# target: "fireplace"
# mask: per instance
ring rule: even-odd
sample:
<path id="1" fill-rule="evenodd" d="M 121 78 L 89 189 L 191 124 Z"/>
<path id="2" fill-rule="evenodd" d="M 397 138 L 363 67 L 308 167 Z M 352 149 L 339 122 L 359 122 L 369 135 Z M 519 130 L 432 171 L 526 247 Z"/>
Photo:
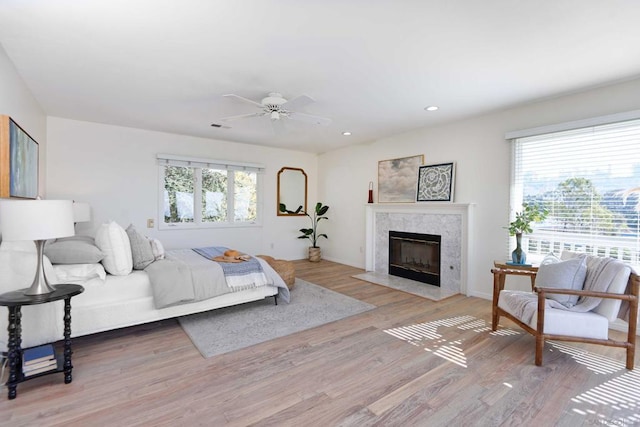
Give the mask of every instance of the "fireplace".
<path id="1" fill-rule="evenodd" d="M 436 235 L 393 231 L 389 231 L 389 274 L 429 284 L 440 287 L 441 235 Z"/>

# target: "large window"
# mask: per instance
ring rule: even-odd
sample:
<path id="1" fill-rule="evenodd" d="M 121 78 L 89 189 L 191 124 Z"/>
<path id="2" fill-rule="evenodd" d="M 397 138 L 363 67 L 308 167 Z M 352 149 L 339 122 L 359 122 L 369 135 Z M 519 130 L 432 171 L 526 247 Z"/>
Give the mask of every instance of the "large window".
<path id="1" fill-rule="evenodd" d="M 260 178 L 263 169 L 262 165 L 190 158 L 168 155 L 158 155 L 160 174 L 160 208 L 161 228 L 191 228 L 217 226 L 250 225 L 259 224 Z"/>
<path id="2" fill-rule="evenodd" d="M 549 215 L 543 223 L 534 225 L 534 233 L 529 236 L 525 249 L 528 254 L 528 260 L 537 261 L 550 251 L 558 254 L 564 250 L 570 250 L 604 256 L 611 256 L 633 264 L 640 263 L 639 215 L 637 209 L 638 193 L 629 194 L 628 190 L 640 187 L 640 119 L 621 122 L 518 138 L 513 141 L 512 213 L 520 210 L 523 202 L 540 205 L 548 209 Z"/>

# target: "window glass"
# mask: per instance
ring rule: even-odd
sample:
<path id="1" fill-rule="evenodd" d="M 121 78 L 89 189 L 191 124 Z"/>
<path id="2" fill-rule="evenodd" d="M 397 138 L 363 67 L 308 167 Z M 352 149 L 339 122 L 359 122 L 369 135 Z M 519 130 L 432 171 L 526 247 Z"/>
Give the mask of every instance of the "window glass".
<path id="1" fill-rule="evenodd" d="M 175 166 L 166 166 L 164 179 L 164 219 L 165 223 L 182 223 L 194 221 L 194 168 Z"/>
<path id="2" fill-rule="evenodd" d="M 223 222 L 227 221 L 227 210 L 228 206 L 227 201 L 227 170 L 206 169 L 202 169 L 202 222 Z"/>
<path id="3" fill-rule="evenodd" d="M 237 171 L 235 172 L 234 189 L 234 217 L 235 221 L 248 222 L 257 220 L 257 173 L 253 172 Z"/>
<path id="4" fill-rule="evenodd" d="M 160 163 L 161 173 L 161 198 L 160 215 L 163 219 L 161 224 L 168 225 L 172 228 L 229 225 L 259 225 L 259 190 L 260 174 L 255 170 L 263 170 L 254 167 L 253 170 L 236 170 L 224 165 L 212 165 L 207 163 L 176 159 L 170 159 L 175 164 Z M 245 169 L 252 169 L 250 165 Z"/>

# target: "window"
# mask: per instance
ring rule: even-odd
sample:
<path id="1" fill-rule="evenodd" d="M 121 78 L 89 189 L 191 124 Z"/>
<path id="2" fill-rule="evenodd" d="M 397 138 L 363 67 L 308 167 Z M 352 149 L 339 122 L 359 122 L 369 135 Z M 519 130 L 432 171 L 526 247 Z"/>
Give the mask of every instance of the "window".
<path id="1" fill-rule="evenodd" d="M 638 193 L 625 194 L 625 191 L 640 187 L 640 120 L 629 120 L 623 122 L 604 124 L 583 128 L 515 138 L 513 142 L 513 170 L 511 204 L 513 213 L 520 210 L 523 202 L 540 205 L 548 209 L 549 215 L 543 223 L 534 225 L 534 230 L 524 248 L 530 261 L 538 261 L 550 251 L 558 254 L 564 250 L 584 252 L 600 256 L 610 256 L 634 264 L 640 263 L 639 253 L 640 249 Z"/>
<path id="2" fill-rule="evenodd" d="M 158 156 L 160 172 L 160 228 L 194 228 L 224 226 L 253 225 L 260 223 L 259 211 L 261 187 L 260 176 L 264 169 L 261 165 L 182 157 L 162 154 Z"/>

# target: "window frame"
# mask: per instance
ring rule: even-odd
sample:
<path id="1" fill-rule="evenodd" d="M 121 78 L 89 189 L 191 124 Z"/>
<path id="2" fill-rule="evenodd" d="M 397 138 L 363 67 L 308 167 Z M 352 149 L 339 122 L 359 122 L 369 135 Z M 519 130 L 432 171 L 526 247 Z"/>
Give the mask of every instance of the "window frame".
<path id="1" fill-rule="evenodd" d="M 166 154 L 157 154 L 158 166 L 158 203 L 157 207 L 158 225 L 159 230 L 217 229 L 228 228 L 262 227 L 263 222 L 263 199 L 264 187 L 263 178 L 265 167 L 260 164 L 188 157 Z M 193 222 L 165 223 L 164 218 L 165 207 L 164 202 L 165 180 L 165 166 L 173 166 L 194 168 L 194 203 Z M 228 174 L 227 197 L 227 220 L 216 222 L 202 222 L 202 172 L 203 168 L 226 170 Z M 235 221 L 235 205 L 234 201 L 235 193 L 235 171 L 256 172 L 256 219 L 252 221 Z"/>
<path id="2" fill-rule="evenodd" d="M 549 251 L 556 252 L 556 248 L 583 251 L 592 255 L 611 256 L 636 266 L 640 257 L 640 232 L 636 232 L 636 236 L 610 235 L 602 232 L 584 233 L 577 231 L 569 231 L 564 234 L 555 230 L 545 229 L 536 224 L 533 233 L 526 237 L 524 248 L 528 255 L 528 262 L 539 262 L 544 256 L 547 243 L 551 245 Z M 637 122 L 640 118 L 640 110 L 630 112 L 617 114 L 519 131 L 509 132 L 505 136 L 511 145 L 510 208 L 510 221 L 514 219 L 515 212 L 522 209 L 523 198 L 527 196 L 524 192 L 523 178 L 527 175 L 522 169 L 521 153 L 517 148 L 518 140 L 534 139 L 546 139 L 545 134 L 552 138 L 564 138 L 563 132 L 569 135 L 575 130 L 583 135 L 590 131 L 597 131 L 602 126 L 625 126 L 625 122 Z M 509 236 L 507 247 L 509 255 L 515 244 L 513 237 Z M 594 177 L 591 175 L 579 176 L 593 182 Z M 632 175 L 630 179 L 634 180 L 640 178 Z M 593 139 L 598 142 L 604 139 Z M 635 123 L 636 129 L 640 123 Z"/>

